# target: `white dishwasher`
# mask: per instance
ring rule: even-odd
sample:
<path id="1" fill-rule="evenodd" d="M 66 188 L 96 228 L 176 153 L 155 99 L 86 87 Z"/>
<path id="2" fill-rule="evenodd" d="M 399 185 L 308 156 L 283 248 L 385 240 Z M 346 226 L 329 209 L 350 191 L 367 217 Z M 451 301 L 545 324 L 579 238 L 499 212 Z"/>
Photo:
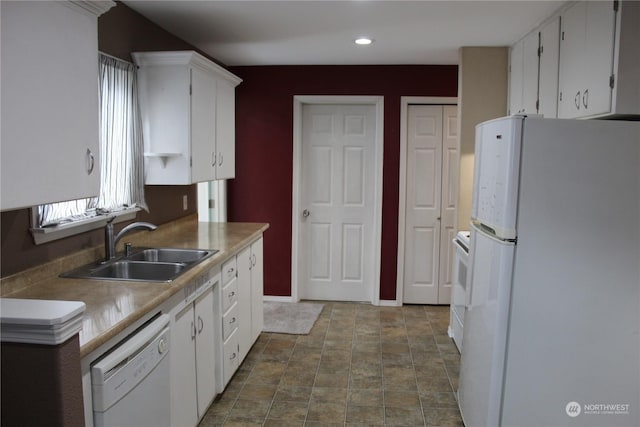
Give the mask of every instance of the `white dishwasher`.
<path id="1" fill-rule="evenodd" d="M 170 374 L 169 355 L 170 343 L 169 326 L 170 316 L 163 314 L 141 328 L 91 366 L 94 419 L 94 427 L 155 427 L 170 426 Z"/>

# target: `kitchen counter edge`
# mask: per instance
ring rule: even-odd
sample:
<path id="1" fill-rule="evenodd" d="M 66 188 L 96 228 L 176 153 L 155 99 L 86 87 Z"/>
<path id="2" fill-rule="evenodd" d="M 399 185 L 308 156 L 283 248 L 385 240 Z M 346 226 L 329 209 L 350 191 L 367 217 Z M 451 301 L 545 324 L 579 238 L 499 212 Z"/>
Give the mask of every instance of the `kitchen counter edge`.
<path id="1" fill-rule="evenodd" d="M 50 300 L 81 301 L 87 305 L 83 318 L 83 328 L 80 334 L 80 357 L 84 358 L 160 307 L 166 301 L 202 274 L 223 263 L 262 235 L 270 226 L 266 223 L 209 223 L 190 220 L 161 225 L 155 233 L 143 232 L 133 234 L 126 240 L 132 242 L 134 246 L 194 248 L 201 249 L 218 249 L 217 254 L 197 265 L 170 283 L 72 279 L 56 277 L 61 272 L 52 272 L 53 276 L 43 278 L 27 287 L 2 295 L 3 298 L 43 299 Z"/>

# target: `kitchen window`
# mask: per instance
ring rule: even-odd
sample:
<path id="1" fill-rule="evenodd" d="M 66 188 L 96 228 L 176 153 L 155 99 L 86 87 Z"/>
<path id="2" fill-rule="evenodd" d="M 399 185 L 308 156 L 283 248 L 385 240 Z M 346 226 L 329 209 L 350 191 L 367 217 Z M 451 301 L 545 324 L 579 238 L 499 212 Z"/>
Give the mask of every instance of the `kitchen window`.
<path id="1" fill-rule="evenodd" d="M 143 140 L 137 96 L 137 82 L 135 65 L 107 55 L 99 54 L 100 110 L 100 194 L 96 197 L 42 205 L 32 208 L 32 232 L 36 245 L 102 227 L 110 217 L 116 216 L 116 222 L 132 219 L 140 208 L 147 210 L 144 194 L 144 171 Z"/>

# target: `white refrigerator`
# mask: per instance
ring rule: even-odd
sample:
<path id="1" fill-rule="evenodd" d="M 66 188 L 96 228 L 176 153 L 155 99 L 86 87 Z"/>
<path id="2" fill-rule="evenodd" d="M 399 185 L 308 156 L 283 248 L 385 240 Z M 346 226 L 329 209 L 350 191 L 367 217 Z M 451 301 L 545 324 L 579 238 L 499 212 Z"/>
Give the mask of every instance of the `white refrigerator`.
<path id="1" fill-rule="evenodd" d="M 475 161 L 470 258 L 470 298 L 466 309 L 458 394 L 459 405 L 466 427 L 589 427 L 640 426 L 640 122 L 563 120 L 513 116 L 482 123 L 476 127 Z"/>

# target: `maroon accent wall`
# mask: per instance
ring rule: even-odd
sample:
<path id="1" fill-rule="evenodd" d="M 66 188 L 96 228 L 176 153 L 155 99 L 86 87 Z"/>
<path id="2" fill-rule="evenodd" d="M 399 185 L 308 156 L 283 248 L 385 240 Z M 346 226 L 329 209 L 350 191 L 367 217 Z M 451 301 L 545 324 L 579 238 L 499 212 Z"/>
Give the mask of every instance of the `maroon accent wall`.
<path id="1" fill-rule="evenodd" d="M 265 295 L 291 296 L 291 237 L 293 138 L 293 96 L 298 95 L 384 95 L 384 142 L 381 277 L 380 300 L 394 300 L 396 295 L 400 128 L 400 96 L 426 96 L 457 97 L 457 65 L 436 66 L 424 65 L 383 66 L 276 66 L 230 67 L 230 71 L 242 78 L 243 82 L 236 88 L 236 178 L 229 181 L 228 221 L 270 222 L 270 229 L 265 235 Z"/>
<path id="2" fill-rule="evenodd" d="M 78 251 L 82 249 L 102 244 L 104 239 L 102 229 L 37 246 L 33 242 L 29 229 L 30 225 L 30 209 L 0 212 L 0 237 L 1 241 L 0 258 L 0 277 L 5 277 L 52 260 Z M 193 46 L 169 33 L 122 3 L 118 2 L 116 6 L 98 18 L 98 42 L 100 51 L 131 62 L 130 53 L 134 51 L 173 50 L 196 50 Z M 146 186 L 146 198 L 150 212 L 139 212 L 137 219 L 158 224 L 165 223 L 197 212 L 197 193 L 195 184 L 188 186 Z M 186 211 L 182 209 L 182 197 L 185 193 L 188 197 L 189 205 Z"/>

